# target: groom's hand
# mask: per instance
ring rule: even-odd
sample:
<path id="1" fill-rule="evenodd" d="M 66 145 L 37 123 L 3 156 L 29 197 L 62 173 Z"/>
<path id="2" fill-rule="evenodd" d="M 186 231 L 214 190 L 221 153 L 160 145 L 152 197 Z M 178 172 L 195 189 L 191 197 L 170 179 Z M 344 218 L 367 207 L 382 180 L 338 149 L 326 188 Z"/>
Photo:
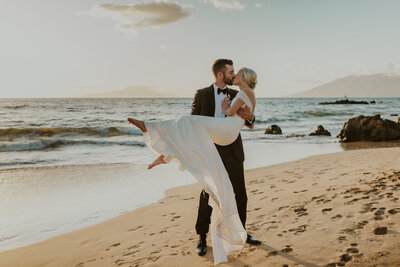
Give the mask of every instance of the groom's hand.
<path id="1" fill-rule="evenodd" d="M 253 114 L 251 113 L 249 108 L 247 107 L 243 107 L 241 108 L 237 111 L 237 115 L 243 119 L 248 120 L 252 120 L 253 116 Z"/>

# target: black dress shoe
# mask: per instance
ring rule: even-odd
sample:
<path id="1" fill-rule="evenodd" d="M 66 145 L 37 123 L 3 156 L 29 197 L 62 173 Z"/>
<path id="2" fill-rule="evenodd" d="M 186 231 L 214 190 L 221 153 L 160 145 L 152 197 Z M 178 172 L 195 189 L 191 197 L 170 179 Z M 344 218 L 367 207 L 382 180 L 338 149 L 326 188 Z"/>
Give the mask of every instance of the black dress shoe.
<path id="1" fill-rule="evenodd" d="M 262 242 L 256 239 L 252 236 L 248 234 L 247 237 L 246 243 L 247 243 L 255 245 L 260 245 L 261 243 Z"/>
<path id="2" fill-rule="evenodd" d="M 207 246 L 206 239 L 201 239 L 197 242 L 197 246 L 196 251 L 199 256 L 202 256 L 206 254 L 207 250 Z"/>

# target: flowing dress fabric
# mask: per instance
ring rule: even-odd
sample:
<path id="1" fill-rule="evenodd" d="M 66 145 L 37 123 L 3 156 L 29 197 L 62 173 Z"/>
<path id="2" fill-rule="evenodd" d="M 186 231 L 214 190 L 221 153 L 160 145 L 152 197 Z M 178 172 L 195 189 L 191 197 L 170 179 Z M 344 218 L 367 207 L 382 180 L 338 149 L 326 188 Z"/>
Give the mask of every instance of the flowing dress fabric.
<path id="1" fill-rule="evenodd" d="M 210 203 L 213 209 L 211 220 L 211 238 L 215 264 L 227 261 L 228 254 L 242 248 L 247 238 L 247 233 L 242 224 L 238 213 L 233 188 L 226 170 L 214 143 L 221 145 L 228 145 L 236 140 L 245 121 L 236 115 L 224 118 L 218 118 L 196 115 L 184 116 L 177 120 L 171 120 L 156 122 L 145 122 L 147 132 L 143 133 L 145 143 L 155 155 L 165 155 L 165 161 L 178 160 L 181 170 L 187 169 L 198 181 L 210 196 Z M 244 92 L 240 91 L 231 103 L 241 98 L 252 111 L 253 106 L 250 100 Z"/>

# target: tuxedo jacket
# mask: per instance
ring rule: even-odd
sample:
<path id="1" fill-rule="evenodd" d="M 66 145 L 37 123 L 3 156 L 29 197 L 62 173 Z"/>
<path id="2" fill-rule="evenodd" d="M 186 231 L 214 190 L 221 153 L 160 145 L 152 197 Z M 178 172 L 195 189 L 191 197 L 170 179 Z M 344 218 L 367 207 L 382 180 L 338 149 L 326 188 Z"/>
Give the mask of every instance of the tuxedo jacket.
<path id="1" fill-rule="evenodd" d="M 201 89 L 197 90 L 193 99 L 191 111 L 191 115 L 200 115 L 214 117 L 215 109 L 215 96 L 213 83 L 211 86 Z M 242 141 L 240 133 L 238 137 L 232 144 L 226 146 L 222 146 L 216 145 L 218 151 L 225 150 L 233 150 L 234 155 L 239 161 L 244 161 L 244 154 Z M 229 88 L 228 89 L 228 97 L 232 100 L 236 95 L 239 91 Z M 254 122 L 254 118 L 252 122 L 245 121 L 246 125 L 251 126 Z"/>

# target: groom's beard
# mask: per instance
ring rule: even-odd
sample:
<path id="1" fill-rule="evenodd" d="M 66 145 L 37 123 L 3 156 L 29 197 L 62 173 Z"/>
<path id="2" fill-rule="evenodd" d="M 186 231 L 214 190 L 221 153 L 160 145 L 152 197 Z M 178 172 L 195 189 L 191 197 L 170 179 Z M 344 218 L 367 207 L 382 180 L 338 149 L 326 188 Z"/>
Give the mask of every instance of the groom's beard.
<path id="1" fill-rule="evenodd" d="M 224 76 L 223 82 L 227 85 L 233 85 L 233 79 L 228 79 L 228 78 Z"/>

